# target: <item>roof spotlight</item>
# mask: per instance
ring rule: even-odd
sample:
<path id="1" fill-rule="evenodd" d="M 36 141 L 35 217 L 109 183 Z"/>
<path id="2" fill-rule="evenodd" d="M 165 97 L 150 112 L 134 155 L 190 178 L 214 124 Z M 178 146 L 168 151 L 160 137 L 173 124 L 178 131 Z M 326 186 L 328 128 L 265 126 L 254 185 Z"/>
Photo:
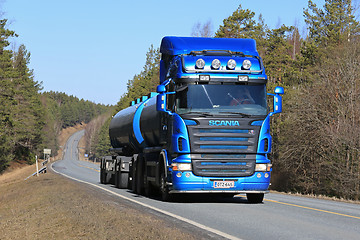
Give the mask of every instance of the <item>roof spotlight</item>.
<path id="1" fill-rule="evenodd" d="M 213 60 L 211 65 L 213 69 L 219 69 L 221 65 L 221 63 L 219 59 L 215 59 Z"/>
<path id="2" fill-rule="evenodd" d="M 247 59 L 245 60 L 244 60 L 242 65 L 243 69 L 248 70 L 251 68 L 251 61 Z"/>
<path id="3" fill-rule="evenodd" d="M 203 69 L 205 65 L 205 61 L 201 58 L 199 58 L 198 60 L 197 58 L 196 64 L 196 68 L 201 69 Z"/>
<path id="4" fill-rule="evenodd" d="M 236 61 L 234 59 L 230 59 L 227 63 L 227 65 L 228 69 L 233 70 L 235 69 L 236 65 Z"/>

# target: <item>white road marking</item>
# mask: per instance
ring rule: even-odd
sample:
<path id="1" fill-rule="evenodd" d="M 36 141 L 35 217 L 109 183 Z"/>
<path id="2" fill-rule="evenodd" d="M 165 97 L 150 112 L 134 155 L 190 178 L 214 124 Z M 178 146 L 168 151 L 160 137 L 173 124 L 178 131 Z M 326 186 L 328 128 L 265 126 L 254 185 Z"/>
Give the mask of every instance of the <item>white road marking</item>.
<path id="1" fill-rule="evenodd" d="M 101 189 L 114 195 L 135 203 L 148 208 L 166 215 L 195 226 L 202 229 L 216 234 L 225 238 L 227 238 L 231 240 L 242 240 L 242 239 L 209 227 L 186 218 L 177 215 L 169 212 L 138 201 L 127 197 L 100 186 L 95 184 L 91 183 L 81 180 L 75 178 L 59 172 L 53 169 L 52 164 L 50 166 L 53 171 L 59 174 L 76 181 L 90 185 L 97 188 Z"/>

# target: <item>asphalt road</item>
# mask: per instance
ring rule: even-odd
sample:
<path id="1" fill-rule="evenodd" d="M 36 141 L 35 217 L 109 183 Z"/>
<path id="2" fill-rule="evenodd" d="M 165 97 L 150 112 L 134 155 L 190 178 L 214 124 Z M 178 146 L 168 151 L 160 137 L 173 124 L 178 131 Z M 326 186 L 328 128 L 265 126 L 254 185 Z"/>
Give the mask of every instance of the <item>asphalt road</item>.
<path id="1" fill-rule="evenodd" d="M 85 183 L 114 195 L 126 201 L 130 201 L 160 213 L 175 218 L 180 222 L 186 222 L 187 226 L 191 225 L 209 232 L 213 235 L 216 234 L 220 237 L 232 239 L 329 239 L 360 239 L 360 204 L 354 204 L 327 200 L 323 200 L 279 194 L 272 193 L 265 195 L 264 204 L 249 204 L 244 196 L 239 195 L 233 198 L 192 197 L 175 202 L 163 202 L 157 199 L 137 195 L 125 189 L 118 189 L 111 185 L 104 185 L 99 183 L 99 166 L 90 162 L 79 161 L 77 145 L 84 131 L 80 131 L 71 136 L 67 142 L 63 159 L 53 164 L 53 169 L 57 172 L 78 181 Z"/>

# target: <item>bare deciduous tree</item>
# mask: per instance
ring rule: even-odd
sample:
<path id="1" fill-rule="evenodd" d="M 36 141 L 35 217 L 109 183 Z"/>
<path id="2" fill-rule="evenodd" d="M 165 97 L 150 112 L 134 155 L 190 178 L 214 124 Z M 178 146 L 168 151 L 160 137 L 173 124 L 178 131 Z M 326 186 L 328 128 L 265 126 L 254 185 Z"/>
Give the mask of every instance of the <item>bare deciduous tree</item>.
<path id="1" fill-rule="evenodd" d="M 191 36 L 196 37 L 213 37 L 214 35 L 213 30 L 213 26 L 211 20 L 208 20 L 208 21 L 203 24 L 202 24 L 199 22 L 195 23 L 192 29 Z"/>

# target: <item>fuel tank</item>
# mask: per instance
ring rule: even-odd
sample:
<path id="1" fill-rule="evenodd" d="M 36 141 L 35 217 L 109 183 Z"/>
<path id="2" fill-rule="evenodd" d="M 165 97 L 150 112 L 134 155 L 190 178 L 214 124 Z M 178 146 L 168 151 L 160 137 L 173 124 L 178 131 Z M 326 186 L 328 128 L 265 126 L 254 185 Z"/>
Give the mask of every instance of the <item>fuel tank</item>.
<path id="1" fill-rule="evenodd" d="M 123 155 L 129 155 L 141 152 L 146 147 L 154 147 L 160 145 L 160 135 L 161 121 L 160 112 L 156 111 L 156 95 L 142 102 L 119 111 L 112 119 L 110 123 L 109 132 L 112 148 L 122 148 Z"/>

